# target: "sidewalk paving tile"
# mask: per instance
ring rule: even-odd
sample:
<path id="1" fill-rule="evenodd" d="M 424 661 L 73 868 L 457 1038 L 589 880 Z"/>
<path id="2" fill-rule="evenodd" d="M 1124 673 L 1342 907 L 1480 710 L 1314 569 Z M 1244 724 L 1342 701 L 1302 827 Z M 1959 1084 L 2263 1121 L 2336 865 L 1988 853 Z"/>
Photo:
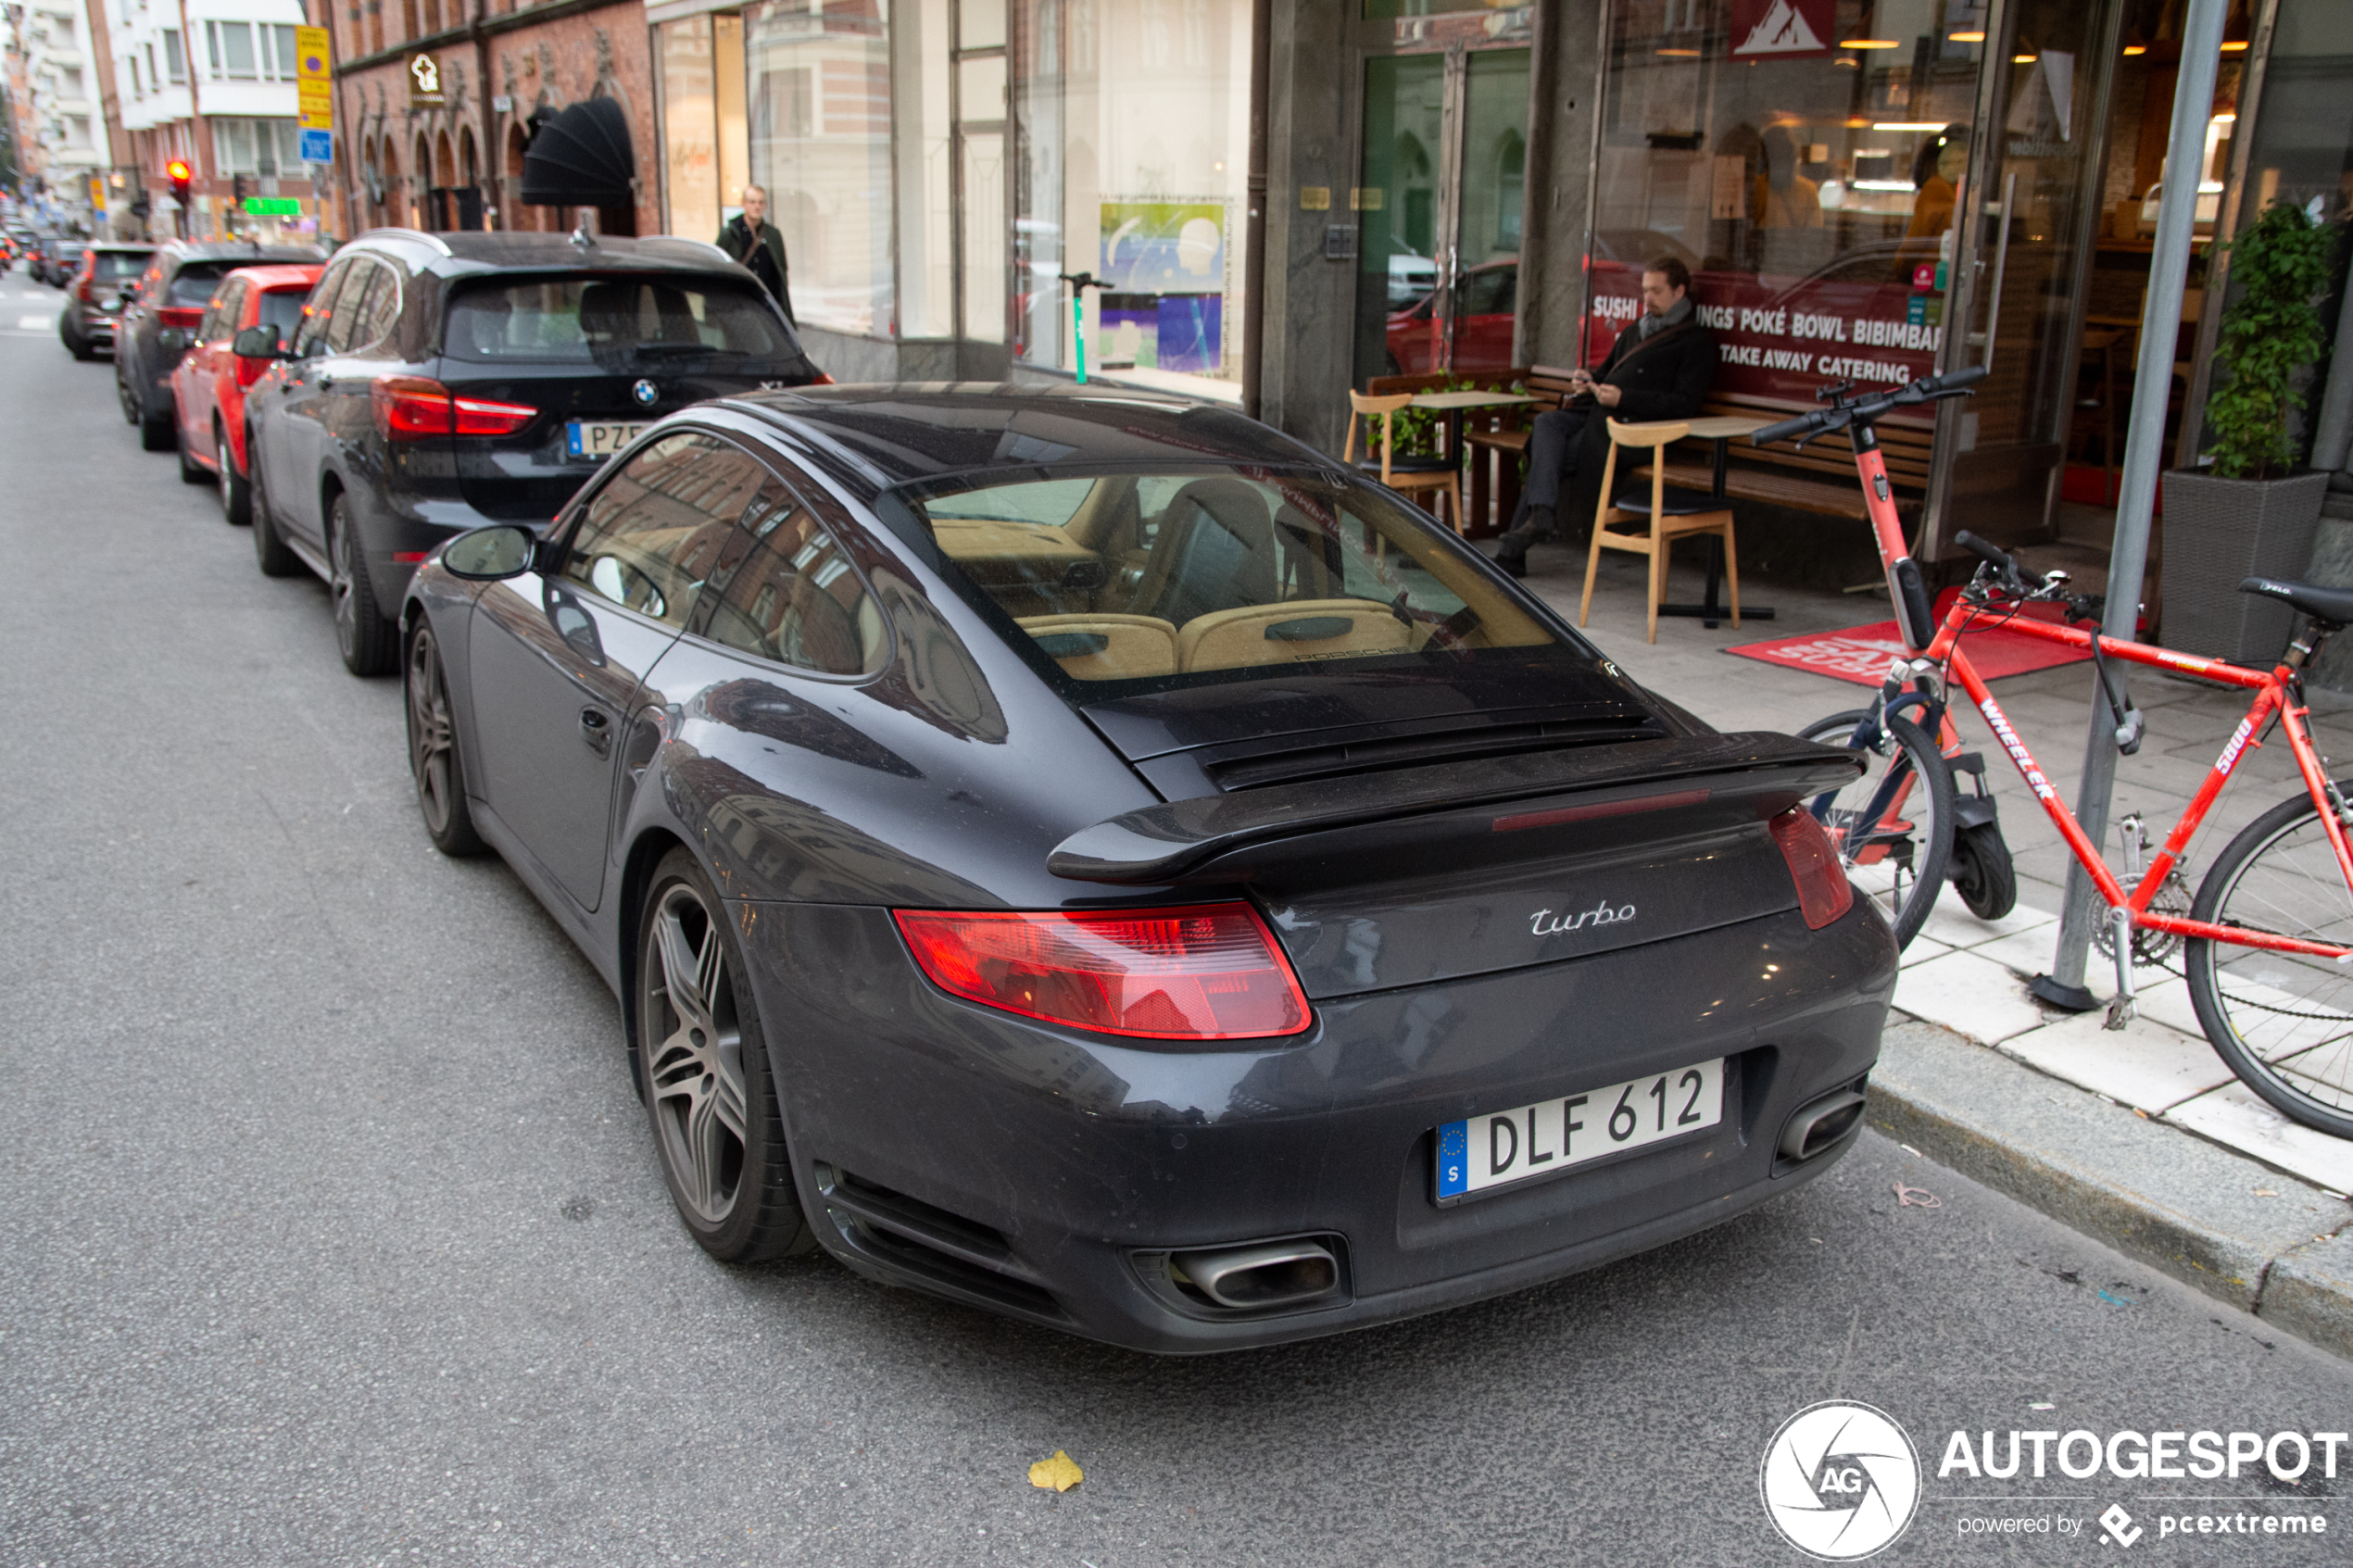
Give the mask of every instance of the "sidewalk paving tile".
<path id="1" fill-rule="evenodd" d="M 2020 905 L 1996 922 L 1985 922 L 1969 913 L 1956 893 L 1946 890 L 1941 895 L 1921 928 L 1920 934 L 1953 947 L 1973 948 L 1996 940 L 2052 924 L 2056 917 L 2043 910 Z"/>
<path id="2" fill-rule="evenodd" d="M 2146 1019 L 2137 1019 L 2122 1032 L 2107 1032 L 2103 1010 L 2070 1017 L 2003 1042 L 2000 1050 L 2039 1070 L 2154 1115 L 2234 1080 L 2229 1069 L 2207 1041 Z"/>
<path id="3" fill-rule="evenodd" d="M 2288 1121 L 2235 1080 L 2226 1085 L 2177 1106 L 2166 1113 L 2165 1120 L 2197 1132 L 2340 1195 L 2353 1193 L 2353 1141 L 2340 1139 Z"/>
<path id="4" fill-rule="evenodd" d="M 1908 967 L 1956 950 L 1924 935 L 1918 935 L 1903 949 L 1900 960 L 1901 966 Z"/>
<path id="5" fill-rule="evenodd" d="M 2013 974 L 2003 966 L 1968 952 L 1954 952 L 1900 971 L 1893 1005 L 1906 1013 L 1940 1024 L 1981 1044 L 1992 1045 L 2045 1025 L 2044 1013 Z"/>

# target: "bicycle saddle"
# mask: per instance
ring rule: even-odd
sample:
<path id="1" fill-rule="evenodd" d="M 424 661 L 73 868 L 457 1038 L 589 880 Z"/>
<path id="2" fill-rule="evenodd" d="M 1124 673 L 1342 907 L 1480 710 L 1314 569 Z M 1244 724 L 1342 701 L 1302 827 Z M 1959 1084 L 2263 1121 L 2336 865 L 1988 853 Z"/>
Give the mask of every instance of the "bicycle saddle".
<path id="1" fill-rule="evenodd" d="M 2353 589 L 2249 576 L 2238 584 L 2240 592 L 2278 599 L 2318 621 L 2339 626 L 2353 622 Z"/>

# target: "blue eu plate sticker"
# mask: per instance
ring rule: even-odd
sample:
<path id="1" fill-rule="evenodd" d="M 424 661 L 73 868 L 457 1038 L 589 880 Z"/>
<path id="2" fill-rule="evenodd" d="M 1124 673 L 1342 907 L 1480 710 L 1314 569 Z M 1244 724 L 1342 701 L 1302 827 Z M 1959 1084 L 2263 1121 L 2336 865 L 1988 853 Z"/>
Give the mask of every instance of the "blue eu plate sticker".
<path id="1" fill-rule="evenodd" d="M 1466 1121 L 1459 1121 L 1441 1126 L 1438 1131 L 1438 1193 L 1441 1198 L 1460 1196 L 1468 1189 L 1468 1144 Z"/>

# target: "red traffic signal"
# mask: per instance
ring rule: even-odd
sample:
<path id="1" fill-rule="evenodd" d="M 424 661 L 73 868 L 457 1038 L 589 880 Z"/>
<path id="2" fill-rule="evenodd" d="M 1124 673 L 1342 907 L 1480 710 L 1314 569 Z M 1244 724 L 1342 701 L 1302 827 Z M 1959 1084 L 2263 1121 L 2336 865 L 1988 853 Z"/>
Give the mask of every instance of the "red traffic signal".
<path id="1" fill-rule="evenodd" d="M 183 159 L 173 159 L 167 164 L 166 172 L 171 182 L 174 198 L 184 202 L 189 194 L 193 174 L 190 165 Z"/>

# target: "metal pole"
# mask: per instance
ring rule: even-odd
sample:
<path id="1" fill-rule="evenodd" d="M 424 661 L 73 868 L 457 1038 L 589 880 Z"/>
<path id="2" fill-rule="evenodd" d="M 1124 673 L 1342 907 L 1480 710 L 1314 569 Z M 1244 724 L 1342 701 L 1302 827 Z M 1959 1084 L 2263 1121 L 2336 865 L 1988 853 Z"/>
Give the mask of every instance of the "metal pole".
<path id="1" fill-rule="evenodd" d="M 2164 420 L 2190 252 L 2208 119 L 2217 77 L 2227 0 L 2188 0 L 2160 201 L 2139 345 L 2137 371 L 2118 505 L 2103 631 L 2115 639 L 2135 637 L 2149 532 L 2163 457 Z M 2091 879 L 2080 863 L 2070 862 L 2059 936 L 2050 974 L 2036 976 L 2029 987 L 2039 998 L 2071 1010 L 2089 1010 L 2097 1003 L 2082 984 L 2093 922 L 2106 915 Z M 2091 714 L 2076 810 L 2090 843 L 2103 847 L 2118 753 L 2115 721 L 2094 676 Z M 2125 665 L 2110 667 L 2122 698 Z"/>

